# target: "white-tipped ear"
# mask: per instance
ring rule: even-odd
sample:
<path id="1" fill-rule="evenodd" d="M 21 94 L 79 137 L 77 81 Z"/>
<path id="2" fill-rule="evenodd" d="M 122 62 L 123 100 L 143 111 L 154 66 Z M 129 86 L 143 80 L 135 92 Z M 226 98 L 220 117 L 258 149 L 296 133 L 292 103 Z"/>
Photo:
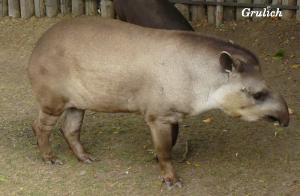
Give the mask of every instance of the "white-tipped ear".
<path id="1" fill-rule="evenodd" d="M 223 71 L 227 72 L 228 73 L 232 72 L 234 64 L 234 61 L 231 55 L 231 54 L 226 51 L 222 51 L 219 58 L 219 61 Z"/>
<path id="2" fill-rule="evenodd" d="M 239 59 L 234 58 L 230 53 L 226 51 L 222 51 L 220 55 L 219 60 L 221 67 L 223 71 L 229 73 L 233 71 L 239 72 L 240 73 L 244 71 L 244 67 L 243 66 L 239 60 Z"/>

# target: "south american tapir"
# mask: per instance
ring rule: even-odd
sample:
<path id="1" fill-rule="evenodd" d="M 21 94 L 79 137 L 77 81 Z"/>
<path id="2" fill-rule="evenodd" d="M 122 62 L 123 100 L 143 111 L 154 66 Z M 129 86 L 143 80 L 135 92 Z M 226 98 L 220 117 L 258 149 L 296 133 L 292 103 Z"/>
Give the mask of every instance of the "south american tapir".
<path id="1" fill-rule="evenodd" d="M 28 68 L 28 73 L 34 94 L 39 106 L 39 114 L 33 125 L 33 129 L 37 138 L 39 148 L 44 161 L 52 163 L 61 163 L 53 153 L 49 140 L 52 130 L 60 116 L 64 113 L 64 121 L 62 127 L 63 134 L 70 147 L 79 160 L 90 163 L 93 159 L 84 149 L 79 140 L 82 121 L 86 110 L 101 112 L 128 112 L 141 114 L 150 128 L 153 141 L 164 181 L 168 186 L 176 185 L 181 186 L 171 162 L 172 130 L 184 117 L 197 115 L 212 109 L 220 109 L 229 115 L 248 121 L 255 121 L 261 119 L 279 120 L 280 125 L 285 126 L 289 125 L 289 116 L 287 104 L 280 94 L 271 90 L 262 76 L 259 60 L 253 53 L 246 49 L 230 42 L 188 31 L 164 30 L 147 28 L 114 20 L 91 17 L 65 20 L 55 25 L 46 32 L 37 43 L 32 53 Z"/>

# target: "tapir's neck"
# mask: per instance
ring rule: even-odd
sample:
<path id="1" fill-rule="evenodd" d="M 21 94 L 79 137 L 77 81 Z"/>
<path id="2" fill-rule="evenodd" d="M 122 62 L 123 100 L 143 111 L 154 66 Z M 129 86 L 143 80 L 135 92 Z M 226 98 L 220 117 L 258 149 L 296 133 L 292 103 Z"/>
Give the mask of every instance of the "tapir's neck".
<path id="1" fill-rule="evenodd" d="M 202 70 L 199 70 L 199 72 L 194 74 L 198 75 L 197 79 L 195 79 L 193 88 L 194 98 L 195 98 L 192 106 L 193 110 L 194 111 L 190 114 L 193 115 L 197 115 L 210 110 L 217 109 L 219 108 L 219 106 L 217 102 L 216 103 L 215 95 L 218 89 L 224 84 L 228 81 L 228 76 L 220 71 L 220 69 L 215 69 L 211 67 L 216 67 L 220 65 L 218 65 L 212 66 L 212 64 L 209 66 L 201 66 L 203 67 L 207 67 Z"/>

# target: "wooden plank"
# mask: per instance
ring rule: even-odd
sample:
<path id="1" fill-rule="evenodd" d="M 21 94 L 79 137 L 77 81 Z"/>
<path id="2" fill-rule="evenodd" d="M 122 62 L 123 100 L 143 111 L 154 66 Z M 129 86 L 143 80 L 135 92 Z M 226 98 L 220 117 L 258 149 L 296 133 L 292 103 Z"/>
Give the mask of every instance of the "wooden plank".
<path id="1" fill-rule="evenodd" d="M 283 0 L 272 0 L 272 5 L 281 5 L 282 1 Z"/>
<path id="2" fill-rule="evenodd" d="M 237 8 L 236 11 L 236 20 L 245 20 L 250 18 L 246 18 L 242 16 L 242 10 L 245 8 Z M 242 3 L 251 4 L 251 0 L 237 0 L 237 3 Z"/>
<path id="3" fill-rule="evenodd" d="M 299 21 L 300 21 L 300 0 L 297 0 L 298 9 L 296 13 L 296 20 Z"/>
<path id="4" fill-rule="evenodd" d="M 266 4 L 267 2 L 267 0 L 253 0 L 253 3 L 256 4 Z M 255 17 L 255 16 L 251 19 L 254 21 L 258 21 L 264 18 L 262 17 Z M 260 8 L 255 8 L 252 10 L 257 11 L 261 11 L 264 9 Z"/>
<path id="5" fill-rule="evenodd" d="M 208 23 L 211 24 L 215 24 L 216 20 L 215 14 L 216 8 L 216 6 L 207 6 L 207 11 Z M 206 0 L 206 2 L 215 2 L 215 0 Z"/>
<path id="6" fill-rule="evenodd" d="M 217 5 L 216 8 L 216 26 L 219 27 L 223 22 L 223 6 L 221 5 Z M 224 0 L 217 0 L 217 2 L 224 2 Z"/>
<path id="7" fill-rule="evenodd" d="M 46 15 L 49 17 L 53 17 L 57 16 L 58 12 L 58 1 L 56 0 L 45 0 L 46 10 Z"/>
<path id="8" fill-rule="evenodd" d="M 200 21 L 202 18 L 202 20 L 206 17 L 205 14 L 205 6 L 203 5 L 194 5 L 192 6 L 191 7 L 191 20 L 194 22 Z"/>
<path id="9" fill-rule="evenodd" d="M 110 0 L 101 0 L 101 16 L 105 18 L 114 18 L 115 16 L 113 5 L 112 1 Z"/>
<path id="10" fill-rule="evenodd" d="M 8 14 L 8 1 L 6 0 L 0 0 L 0 17 L 7 16 Z"/>
<path id="11" fill-rule="evenodd" d="M 175 4 L 175 6 L 185 18 L 185 19 L 189 21 L 190 19 L 190 17 L 189 6 L 185 4 Z"/>
<path id="12" fill-rule="evenodd" d="M 282 0 L 272 0 L 272 4 L 271 2 L 272 6 L 281 6 L 282 4 Z"/>
<path id="13" fill-rule="evenodd" d="M 72 15 L 75 16 L 79 16 L 84 14 L 84 1 L 82 0 L 72 0 Z"/>
<path id="14" fill-rule="evenodd" d="M 8 12 L 9 16 L 13 17 L 15 18 L 20 17 L 20 7 L 19 0 L 8 0 Z"/>
<path id="15" fill-rule="evenodd" d="M 86 0 L 85 3 L 85 11 L 86 15 L 96 15 L 98 14 L 97 7 L 97 0 Z"/>
<path id="16" fill-rule="evenodd" d="M 36 17 L 44 17 L 45 15 L 45 0 L 34 0 L 34 4 L 35 14 Z"/>
<path id="17" fill-rule="evenodd" d="M 33 0 L 20 0 L 20 4 L 21 16 L 22 19 L 27 19 L 31 17 L 32 15 L 33 17 L 34 11 L 34 4 Z"/>
<path id="18" fill-rule="evenodd" d="M 225 7 L 223 8 L 224 16 L 224 20 L 229 21 L 234 20 L 235 16 L 235 8 L 233 7 Z M 234 0 L 224 0 L 224 2 L 234 2 Z"/>
<path id="19" fill-rule="evenodd" d="M 282 13 L 283 14 L 282 19 L 284 20 L 288 20 L 294 18 L 294 17 L 296 13 L 294 10 L 283 10 Z M 296 5 L 297 1 L 296 3 L 296 0 L 282 0 L 282 5 Z"/>
<path id="20" fill-rule="evenodd" d="M 60 0 L 60 7 L 61 13 L 63 16 L 69 14 L 71 11 L 71 0 Z"/>

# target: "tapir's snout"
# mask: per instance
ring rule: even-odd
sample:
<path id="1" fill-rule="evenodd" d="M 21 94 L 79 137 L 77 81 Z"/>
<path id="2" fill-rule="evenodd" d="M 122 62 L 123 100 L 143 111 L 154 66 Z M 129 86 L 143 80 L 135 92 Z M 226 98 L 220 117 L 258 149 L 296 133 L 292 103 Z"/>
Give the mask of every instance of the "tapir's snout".
<path id="1" fill-rule="evenodd" d="M 289 123 L 290 120 L 288 107 L 286 101 L 280 96 L 278 96 L 278 100 L 280 104 L 279 104 L 280 106 L 278 110 L 274 111 L 271 115 L 267 115 L 266 118 L 269 121 L 277 121 L 281 127 L 286 127 L 290 124 Z"/>
<path id="2" fill-rule="evenodd" d="M 289 123 L 290 120 L 288 107 L 286 101 L 281 97 L 282 102 L 283 106 L 283 109 L 279 112 L 278 113 L 278 121 L 281 126 L 286 127 L 290 124 Z"/>
<path id="3" fill-rule="evenodd" d="M 279 116 L 279 119 L 278 120 L 281 126 L 283 127 L 287 127 L 289 124 L 289 113 L 287 112 L 283 113 L 282 112 Z"/>

